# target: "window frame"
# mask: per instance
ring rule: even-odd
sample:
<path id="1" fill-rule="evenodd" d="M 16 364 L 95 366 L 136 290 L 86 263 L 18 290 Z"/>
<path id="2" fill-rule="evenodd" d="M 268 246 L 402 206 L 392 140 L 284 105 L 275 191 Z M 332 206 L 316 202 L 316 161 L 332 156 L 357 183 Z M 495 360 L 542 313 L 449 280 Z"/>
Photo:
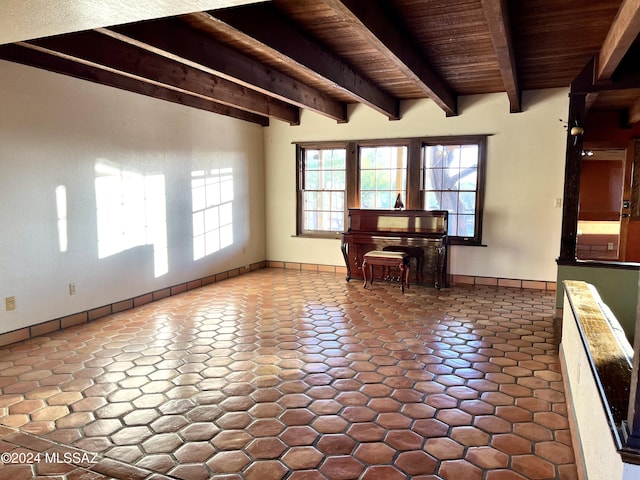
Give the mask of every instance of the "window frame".
<path id="1" fill-rule="evenodd" d="M 297 236 L 325 238 L 334 238 L 340 235 L 339 231 L 327 231 L 304 230 L 304 219 L 305 211 L 304 207 L 305 179 L 305 152 L 308 150 L 323 150 L 346 149 L 346 161 L 345 170 L 348 171 L 349 157 L 346 142 L 320 142 L 318 143 L 302 143 L 296 144 L 296 191 L 297 205 L 296 228 Z M 348 195 L 348 174 L 346 174 L 346 179 L 344 205 L 344 217 L 343 224 L 347 229 Z"/>
<path id="2" fill-rule="evenodd" d="M 375 140 L 355 142 L 355 147 L 354 174 L 356 177 L 356 182 L 357 186 L 355 194 L 357 198 L 357 207 L 350 206 L 347 208 L 362 208 L 361 195 L 362 191 L 361 178 L 361 168 L 362 164 L 361 159 L 361 148 L 367 148 L 390 147 L 403 147 L 407 149 L 406 168 L 407 169 L 406 173 L 404 198 L 402 199 L 406 208 L 409 208 L 407 199 L 410 189 L 410 177 L 409 173 L 410 169 L 410 160 L 411 156 L 410 151 L 410 141 L 406 139 L 395 139 L 391 140 Z M 346 161 L 349 161 L 348 156 Z"/>
<path id="3" fill-rule="evenodd" d="M 437 137 L 422 138 L 420 150 L 420 202 L 419 209 L 423 210 L 424 200 L 424 196 L 427 191 L 424 187 L 424 148 L 431 146 L 451 146 L 474 145 L 478 145 L 478 165 L 477 169 L 476 194 L 474 221 L 474 234 L 472 237 L 454 236 L 449 236 L 449 244 L 482 246 L 482 232 L 485 188 L 486 178 L 485 174 L 486 170 L 486 151 L 487 135 L 474 135 L 472 136 L 459 136 Z"/>
<path id="4" fill-rule="evenodd" d="M 338 238 L 342 232 L 322 231 L 303 231 L 304 219 L 304 151 L 308 149 L 327 149 L 342 148 L 346 149 L 346 169 L 345 213 L 345 230 L 348 230 L 348 208 L 361 208 L 360 195 L 360 147 L 397 146 L 407 147 L 407 170 L 405 210 L 423 210 L 423 148 L 427 146 L 440 145 L 478 145 L 478 172 L 476 196 L 475 233 L 473 237 L 449 236 L 449 243 L 459 245 L 482 246 L 482 230 L 487 157 L 486 152 L 487 134 L 478 135 L 467 135 L 377 139 L 337 141 L 299 142 L 293 143 L 296 147 L 296 236 L 322 238 Z"/>

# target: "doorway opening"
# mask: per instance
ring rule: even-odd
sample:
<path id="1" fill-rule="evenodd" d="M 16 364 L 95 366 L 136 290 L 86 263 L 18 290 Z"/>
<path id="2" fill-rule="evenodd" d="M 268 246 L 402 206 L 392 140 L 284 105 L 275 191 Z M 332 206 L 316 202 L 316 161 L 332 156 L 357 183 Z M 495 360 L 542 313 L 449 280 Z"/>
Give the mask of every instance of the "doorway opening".
<path id="1" fill-rule="evenodd" d="M 592 149 L 584 151 L 581 164 L 577 243 L 576 255 L 578 259 L 585 260 L 624 261 L 624 251 L 625 225 L 624 221 L 627 217 L 623 216 L 623 209 L 628 206 L 625 202 L 625 183 L 626 149 Z"/>

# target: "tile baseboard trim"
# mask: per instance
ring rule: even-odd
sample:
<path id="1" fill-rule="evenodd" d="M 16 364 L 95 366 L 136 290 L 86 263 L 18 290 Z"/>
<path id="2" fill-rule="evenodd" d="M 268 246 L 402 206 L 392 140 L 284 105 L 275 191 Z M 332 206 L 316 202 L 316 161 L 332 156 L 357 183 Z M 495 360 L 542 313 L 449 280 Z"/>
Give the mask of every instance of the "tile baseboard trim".
<path id="1" fill-rule="evenodd" d="M 457 275 L 450 275 L 450 284 L 491 286 L 502 287 L 509 287 L 527 289 L 543 290 L 548 291 L 557 291 L 557 282 L 553 281 L 544 281 L 520 279 L 501 278 L 477 276 Z"/>
<path id="2" fill-rule="evenodd" d="M 51 320 L 8 332 L 0 334 L 0 347 L 52 333 L 56 331 L 96 320 L 103 317 L 140 306 L 171 296 L 231 278 L 267 267 L 267 261 L 262 261 L 256 263 L 222 272 L 157 290 L 134 297 Z"/>
<path id="3" fill-rule="evenodd" d="M 552 291 L 557 291 L 557 283 L 554 281 L 543 281 L 520 279 L 516 279 L 476 276 L 459 275 L 449 275 L 449 281 L 450 285 L 470 285 L 487 286 L 506 287 Z M 305 271 L 326 272 L 347 275 L 346 267 L 342 266 L 325 265 L 278 261 L 269 260 L 267 264 L 269 268 L 280 268 Z"/>

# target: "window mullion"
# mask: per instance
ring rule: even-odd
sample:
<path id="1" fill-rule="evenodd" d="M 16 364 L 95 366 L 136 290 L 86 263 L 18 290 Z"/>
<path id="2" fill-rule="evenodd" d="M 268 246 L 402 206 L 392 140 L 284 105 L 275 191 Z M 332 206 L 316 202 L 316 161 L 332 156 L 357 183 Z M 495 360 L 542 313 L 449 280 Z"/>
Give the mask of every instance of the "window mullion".
<path id="1" fill-rule="evenodd" d="M 347 212 L 348 208 L 360 208 L 359 191 L 359 180 L 358 176 L 359 166 L 359 161 L 357 153 L 357 146 L 355 142 L 349 142 L 347 146 L 346 159 L 346 200 L 345 217 Z"/>
<path id="2" fill-rule="evenodd" d="M 406 194 L 405 205 L 407 209 L 416 210 L 422 209 L 421 192 L 421 170 L 422 142 L 418 139 L 411 139 L 408 146 L 407 171 L 407 192 Z"/>

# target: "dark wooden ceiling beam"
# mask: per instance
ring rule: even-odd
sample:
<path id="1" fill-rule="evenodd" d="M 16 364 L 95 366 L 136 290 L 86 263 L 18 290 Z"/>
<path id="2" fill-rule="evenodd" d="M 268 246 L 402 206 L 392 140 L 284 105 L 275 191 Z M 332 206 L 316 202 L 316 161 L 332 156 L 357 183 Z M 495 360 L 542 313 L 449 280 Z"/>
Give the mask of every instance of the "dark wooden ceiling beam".
<path id="1" fill-rule="evenodd" d="M 193 66 L 231 81 L 302 108 L 311 110 L 340 122 L 347 122 L 347 113 L 346 104 L 335 100 L 308 86 L 290 77 L 268 67 L 228 47 L 174 19 L 168 19 L 132 25 L 113 27 L 99 31 L 153 52 Z"/>
<path id="2" fill-rule="evenodd" d="M 117 73 L 59 56 L 46 53 L 45 49 L 36 49 L 19 44 L 12 44 L 0 46 L 0 58 L 6 60 L 34 67 L 88 81 L 104 85 L 194 108 L 250 122 L 263 126 L 269 126 L 269 118 L 208 100 L 203 98 L 190 95 L 152 83 L 140 81 L 130 76 L 124 76 Z"/>
<path id="3" fill-rule="evenodd" d="M 510 109 L 511 113 L 521 112 L 521 93 L 518 83 L 515 55 L 512 40 L 511 30 L 508 12 L 508 8 L 506 0 L 482 0 L 482 5 L 489 29 L 504 85 L 510 104 Z"/>
<path id="4" fill-rule="evenodd" d="M 171 89 L 260 115 L 273 117 L 292 124 L 299 124 L 299 112 L 298 108 L 197 69 L 169 59 L 93 31 L 86 31 L 79 33 L 31 41 L 24 44 L 44 49 L 51 54 L 61 56 L 135 78 L 140 81 L 147 81 Z"/>
<path id="5" fill-rule="evenodd" d="M 625 0 L 618 11 L 616 17 L 609 30 L 598 56 L 596 77 L 596 81 L 604 81 L 609 80 L 640 32 L 640 0 Z"/>
<path id="6" fill-rule="evenodd" d="M 378 2 L 355 0 L 322 0 L 330 7 L 364 38 L 371 46 L 380 52 L 399 70 L 451 117 L 457 114 L 457 98 L 451 90 L 429 65 L 428 61 L 419 53 L 419 49 L 405 36 L 401 33 L 402 29 L 389 20 L 389 16 L 381 7 Z"/>
<path id="7" fill-rule="evenodd" d="M 591 92 L 586 95 L 585 102 L 585 112 L 588 113 L 596 102 L 600 92 Z"/>
<path id="8" fill-rule="evenodd" d="M 578 95 L 595 93 L 609 91 L 615 91 L 636 89 L 640 88 L 640 71 L 626 70 L 617 72 L 612 80 L 604 82 L 596 82 L 595 80 L 597 73 L 597 58 L 593 57 L 584 68 L 590 70 L 591 78 L 587 81 L 578 81 L 581 74 L 571 83 L 571 91 L 570 95 Z"/>
<path id="9" fill-rule="evenodd" d="M 332 86 L 353 97 L 355 101 L 363 103 L 393 120 L 400 118 L 399 101 L 385 92 L 325 48 L 303 34 L 288 21 L 270 4 L 257 4 L 249 7 L 211 11 L 206 17 L 202 14 L 192 14 L 204 21 L 212 28 L 230 35 L 269 53 L 281 61 L 294 64 L 322 82 L 329 82 Z"/>

